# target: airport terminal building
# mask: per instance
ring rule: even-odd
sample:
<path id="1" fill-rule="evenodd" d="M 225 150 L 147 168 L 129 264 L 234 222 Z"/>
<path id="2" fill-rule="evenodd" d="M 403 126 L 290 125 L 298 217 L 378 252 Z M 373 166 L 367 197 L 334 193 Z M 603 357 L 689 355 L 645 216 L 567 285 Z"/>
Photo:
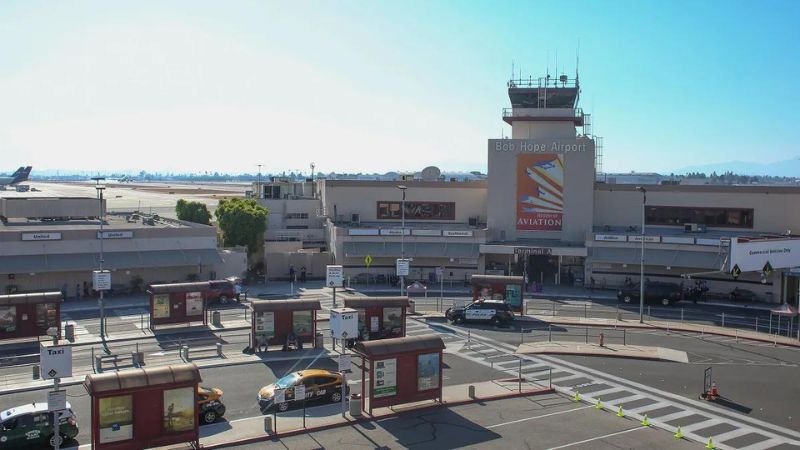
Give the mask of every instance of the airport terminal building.
<path id="1" fill-rule="evenodd" d="M 687 284 L 703 279 L 712 292 L 725 293 L 737 287 L 754 291 L 761 301 L 797 305 L 800 271 L 800 239 L 794 239 L 791 230 L 800 230 L 800 210 L 789 206 L 800 204 L 800 188 L 779 186 L 740 186 L 653 184 L 638 185 L 596 182 L 596 138 L 590 132 L 590 117 L 579 108 L 579 81 L 563 77 L 513 80 L 507 84 L 511 107 L 502 110 L 502 120 L 511 125 L 511 138 L 487 140 L 488 177 L 478 181 L 446 180 L 435 167 L 393 180 L 309 180 L 297 182 L 305 200 L 315 199 L 306 212 L 316 209 L 319 222 L 294 225 L 293 230 L 271 229 L 272 236 L 291 230 L 298 236 L 286 238 L 299 250 L 313 248 L 328 255 L 328 263 L 344 264 L 346 275 L 360 282 L 385 282 L 395 271 L 395 259 L 405 256 L 412 259 L 410 279 L 428 282 L 436 280 L 436 268 L 442 266 L 445 283 L 461 283 L 474 273 L 527 276 L 528 287 L 566 284 L 612 288 L 620 287 L 627 277 L 638 283 L 643 243 L 645 279 Z M 274 278 L 285 277 L 288 269 L 275 255 L 281 251 L 267 244 L 267 274 Z M 764 259 L 749 261 L 745 254 L 763 253 L 758 246 L 785 248 L 781 258 L 771 257 L 771 271 L 763 271 Z M 268 191 L 274 210 L 288 210 L 292 195 L 276 196 L 270 181 L 256 190 L 263 198 Z M 324 229 L 326 243 L 305 243 L 301 235 L 318 226 Z M 731 242 L 754 246 L 752 250 L 732 255 Z M 736 267 L 750 267 L 735 278 L 730 272 Z M 315 276 L 324 276 L 323 268 L 314 268 Z"/>
<path id="2" fill-rule="evenodd" d="M 125 214 L 101 214 L 101 208 L 105 209 L 105 202 L 92 198 L 66 198 L 8 194 L 0 199 L 0 292 L 7 294 L 20 292 L 66 290 L 68 299 L 92 295 L 92 271 L 102 268 L 111 272 L 113 292 L 120 293 L 143 290 L 147 283 L 162 283 L 214 279 L 221 276 L 240 275 L 246 268 L 246 253 L 241 249 L 219 249 L 215 227 L 133 212 Z M 104 217 L 102 232 L 99 217 Z"/>

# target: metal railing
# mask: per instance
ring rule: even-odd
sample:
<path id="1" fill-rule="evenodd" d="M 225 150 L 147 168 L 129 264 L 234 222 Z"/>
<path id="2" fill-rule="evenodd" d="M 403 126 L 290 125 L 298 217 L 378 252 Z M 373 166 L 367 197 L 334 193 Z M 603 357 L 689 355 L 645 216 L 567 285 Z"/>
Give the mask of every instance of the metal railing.
<path id="1" fill-rule="evenodd" d="M 570 342 L 581 341 L 586 344 L 593 343 L 599 343 L 602 334 L 605 345 L 617 343 L 623 345 L 627 345 L 627 330 L 621 328 L 577 327 L 571 326 L 567 328 L 558 325 L 548 324 L 547 326 L 543 326 L 527 328 L 520 328 L 520 336 L 519 341 L 520 345 L 527 343 L 536 342 L 571 341 Z"/>
<path id="2" fill-rule="evenodd" d="M 684 324 L 689 323 L 741 330 L 748 330 L 778 336 L 783 336 L 800 340 L 800 324 L 796 317 L 787 317 L 767 311 L 762 314 L 751 316 L 745 316 L 721 312 L 717 313 L 692 308 L 646 305 L 643 318 L 647 321 L 657 321 L 672 322 Z M 574 317 L 592 319 L 604 319 L 618 321 L 639 321 L 638 304 L 629 306 L 625 305 L 610 306 L 589 301 L 569 304 L 552 301 L 537 303 L 526 301 L 523 308 L 524 315 L 534 315 L 556 317 Z"/>

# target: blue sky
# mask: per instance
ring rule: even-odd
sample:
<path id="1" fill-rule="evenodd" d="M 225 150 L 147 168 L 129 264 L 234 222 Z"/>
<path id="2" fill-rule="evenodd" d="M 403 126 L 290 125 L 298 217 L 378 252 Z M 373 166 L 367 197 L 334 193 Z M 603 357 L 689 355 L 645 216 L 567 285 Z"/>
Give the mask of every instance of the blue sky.
<path id="1" fill-rule="evenodd" d="M 595 134 L 605 137 L 605 171 L 669 171 L 686 166 L 735 160 L 770 162 L 799 158 L 794 138 L 800 94 L 792 82 L 800 78 L 800 60 L 795 46 L 799 38 L 800 2 L 792 1 L 642 1 L 544 2 L 449 1 L 291 2 L 246 1 L 212 2 L 3 1 L 0 5 L 0 150 L 3 172 L 28 163 L 39 169 L 255 172 L 261 163 L 265 172 L 307 170 L 311 161 L 322 172 L 416 170 L 434 164 L 445 170 L 486 170 L 487 140 L 510 132 L 501 119 L 502 108 L 508 106 L 506 87 L 513 60 L 524 76 L 542 76 L 547 69 L 574 74 L 576 49 L 580 49 L 583 110 L 593 114 Z"/>

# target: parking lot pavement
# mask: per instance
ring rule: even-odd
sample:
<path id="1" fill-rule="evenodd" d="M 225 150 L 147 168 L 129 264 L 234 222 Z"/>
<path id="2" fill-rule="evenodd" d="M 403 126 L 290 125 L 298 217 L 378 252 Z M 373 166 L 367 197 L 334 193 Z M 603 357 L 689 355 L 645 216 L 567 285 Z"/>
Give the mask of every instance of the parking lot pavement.
<path id="1" fill-rule="evenodd" d="M 566 396 L 551 394 L 540 396 L 502 400 L 429 410 L 422 413 L 404 413 L 395 417 L 249 445 L 230 447 L 243 450 L 251 450 L 268 448 L 297 449 L 321 448 L 326 449 L 346 448 L 411 449 L 454 449 L 458 448 L 507 449 L 515 448 L 555 449 L 567 448 L 584 449 L 652 448 L 697 449 L 699 444 L 674 438 L 669 432 L 642 426 L 637 421 L 597 411 L 591 406 L 573 403 Z"/>

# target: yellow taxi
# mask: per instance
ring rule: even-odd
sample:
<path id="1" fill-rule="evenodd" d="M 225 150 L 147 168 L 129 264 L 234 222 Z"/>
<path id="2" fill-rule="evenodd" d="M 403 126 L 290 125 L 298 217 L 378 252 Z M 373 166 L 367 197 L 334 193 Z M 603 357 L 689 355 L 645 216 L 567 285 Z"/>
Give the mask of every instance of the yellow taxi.
<path id="1" fill-rule="evenodd" d="M 214 422 L 225 414 L 226 408 L 222 401 L 223 390 L 216 388 L 210 388 L 198 386 L 198 403 L 200 414 L 200 419 L 203 424 L 209 424 Z"/>
<path id="2" fill-rule="evenodd" d="M 339 402 L 342 398 L 342 376 L 338 373 L 322 369 L 308 369 L 287 374 L 273 383 L 263 387 L 259 392 L 257 397 L 260 410 L 264 413 L 273 408 L 282 412 L 287 410 L 291 407 L 301 404 L 302 398 L 295 398 L 294 392 L 296 387 L 301 385 L 305 386 L 305 401 L 327 400 L 331 402 Z M 276 391 L 283 393 L 283 400 L 276 399 Z M 345 392 L 349 392 L 349 387 Z"/>

